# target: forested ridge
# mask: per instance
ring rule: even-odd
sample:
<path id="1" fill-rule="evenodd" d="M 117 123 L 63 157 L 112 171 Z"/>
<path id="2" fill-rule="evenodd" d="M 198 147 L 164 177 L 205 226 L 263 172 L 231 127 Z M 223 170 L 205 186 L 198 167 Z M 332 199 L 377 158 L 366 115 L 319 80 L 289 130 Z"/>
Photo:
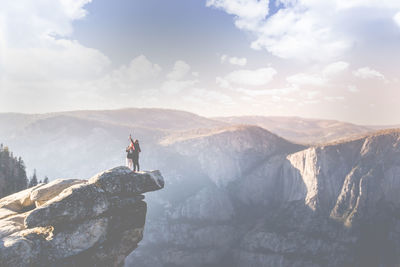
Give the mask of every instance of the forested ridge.
<path id="1" fill-rule="evenodd" d="M 34 186 L 38 183 L 36 175 L 36 170 L 30 180 L 27 177 L 25 166 L 24 162 L 21 157 L 14 156 L 7 146 L 0 144 L 0 198 L 4 197 L 11 194 L 25 189 L 28 187 Z M 49 178 L 45 177 L 45 182 L 47 182 Z"/>

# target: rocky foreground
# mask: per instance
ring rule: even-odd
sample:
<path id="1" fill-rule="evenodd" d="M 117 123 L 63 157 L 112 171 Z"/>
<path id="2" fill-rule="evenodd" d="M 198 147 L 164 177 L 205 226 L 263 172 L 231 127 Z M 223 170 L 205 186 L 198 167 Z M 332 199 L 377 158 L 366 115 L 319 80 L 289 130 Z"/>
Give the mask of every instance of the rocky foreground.
<path id="1" fill-rule="evenodd" d="M 142 239 L 147 209 L 143 193 L 164 188 L 164 181 L 159 171 L 133 173 L 127 167 L 117 167 L 98 174 L 88 180 L 69 179 L 67 180 L 59 179 L 47 184 L 40 184 L 36 186 L 9 196 L 0 200 L 0 266 L 119 266 L 123 264 L 125 257 L 137 247 L 138 242 Z"/>

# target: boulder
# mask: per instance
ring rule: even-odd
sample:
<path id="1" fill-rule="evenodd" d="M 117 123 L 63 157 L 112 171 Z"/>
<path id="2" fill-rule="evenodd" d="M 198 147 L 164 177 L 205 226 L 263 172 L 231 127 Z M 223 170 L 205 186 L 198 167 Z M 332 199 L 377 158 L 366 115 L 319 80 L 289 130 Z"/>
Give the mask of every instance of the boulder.
<path id="1" fill-rule="evenodd" d="M 118 167 L 96 175 L 89 180 L 56 180 L 46 185 L 42 184 L 34 188 L 28 189 L 0 200 L 0 209 L 3 213 L 3 217 L 0 221 L 0 266 L 120 266 L 124 261 L 125 257 L 132 252 L 143 237 L 143 232 L 147 210 L 147 206 L 143 199 L 143 193 L 160 189 L 164 186 L 163 178 L 159 171 L 134 173 L 125 167 Z"/>
<path id="2" fill-rule="evenodd" d="M 24 222 L 25 214 L 15 214 L 17 215 L 10 216 L 6 219 L 0 220 L 0 238 L 10 235 L 15 232 L 25 229 L 24 224 Z"/>
<path id="3" fill-rule="evenodd" d="M 49 246 L 52 248 L 51 253 L 53 259 L 61 259 L 79 254 L 83 251 L 87 250 L 97 244 L 104 241 L 106 237 L 109 220 L 108 218 L 95 218 L 97 219 L 88 220 L 83 223 L 73 225 L 69 228 L 55 235 L 49 242 Z"/>
<path id="4" fill-rule="evenodd" d="M 37 207 L 42 205 L 47 201 L 55 197 L 59 194 L 65 189 L 75 184 L 85 183 L 85 180 L 75 179 L 56 179 L 58 180 L 51 181 L 51 182 L 33 190 L 30 195 L 30 200 L 34 202 Z"/>
<path id="5" fill-rule="evenodd" d="M 34 205 L 34 203 L 31 199 L 30 196 L 33 191 L 43 186 L 45 184 L 41 183 L 34 187 L 21 191 L 0 199 L 0 219 L 2 219 L 8 217 L 8 216 L 16 214 L 26 208 Z"/>
<path id="6" fill-rule="evenodd" d="M 103 190 L 91 184 L 83 183 L 85 184 L 80 184 L 74 185 L 66 189 L 55 198 L 49 201 L 44 205 L 37 208 L 30 213 L 25 219 L 25 226 L 28 228 L 50 225 L 68 224 L 75 221 L 83 220 L 89 217 L 96 217 L 108 210 L 109 204 L 107 197 Z"/>
<path id="7" fill-rule="evenodd" d="M 145 192 L 154 191 L 158 190 L 164 186 L 164 180 L 159 171 L 141 172 L 132 172 L 129 168 L 125 167 L 117 167 L 99 174 L 89 179 L 89 184 L 94 184 L 102 189 L 106 192 L 112 194 L 119 194 L 123 193 L 134 194 L 141 194 Z M 110 179 L 111 176 L 114 179 Z"/>

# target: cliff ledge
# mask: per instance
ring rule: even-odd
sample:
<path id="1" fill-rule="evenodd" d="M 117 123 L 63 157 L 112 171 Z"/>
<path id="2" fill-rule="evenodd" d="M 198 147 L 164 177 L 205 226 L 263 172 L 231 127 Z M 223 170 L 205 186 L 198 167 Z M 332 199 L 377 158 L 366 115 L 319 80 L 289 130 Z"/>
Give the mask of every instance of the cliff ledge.
<path id="1" fill-rule="evenodd" d="M 159 171 L 155 171 L 134 173 L 126 167 L 117 167 L 96 175 L 88 180 L 68 179 L 59 179 L 46 184 L 41 184 L 6 197 L 0 200 L 0 266 L 119 266 L 123 264 L 125 257 L 133 251 L 142 238 L 147 209 L 142 193 L 158 190 L 164 188 L 164 181 Z"/>

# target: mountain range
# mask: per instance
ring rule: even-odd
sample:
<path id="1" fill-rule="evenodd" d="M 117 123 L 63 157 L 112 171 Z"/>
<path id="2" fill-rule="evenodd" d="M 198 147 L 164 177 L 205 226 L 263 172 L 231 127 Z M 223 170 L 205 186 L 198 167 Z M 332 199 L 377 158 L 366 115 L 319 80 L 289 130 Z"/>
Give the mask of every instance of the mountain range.
<path id="1" fill-rule="evenodd" d="M 317 119 L 294 117 L 259 116 L 238 116 L 234 117 L 218 117 L 214 119 L 232 124 L 246 124 L 259 126 L 272 132 L 284 138 L 294 142 L 308 144 L 320 144 L 340 140 L 345 140 L 349 138 L 359 137 L 366 134 L 371 133 L 377 130 L 385 129 L 400 128 L 400 125 L 371 125 L 367 126 L 354 124 L 335 120 Z"/>
<path id="2" fill-rule="evenodd" d="M 35 167 L 42 176 L 46 175 L 54 179 L 61 176 L 81 176 L 86 177 L 91 175 L 100 169 L 106 169 L 116 165 L 124 160 L 123 150 L 127 144 L 127 137 L 130 132 L 149 148 L 144 151 L 143 158 L 148 167 L 156 169 L 147 155 L 162 143 L 169 142 L 174 138 L 186 138 L 194 134 L 209 133 L 218 129 L 235 125 L 253 125 L 258 126 L 295 143 L 308 145 L 330 142 L 340 139 L 344 140 L 370 133 L 382 128 L 393 128 L 397 126 L 364 126 L 335 121 L 298 118 L 294 117 L 242 117 L 206 118 L 188 112 L 162 109 L 132 109 L 93 111 L 78 111 L 37 114 L 0 113 L 0 141 L 10 147 L 17 155 L 21 155 L 25 161 L 30 173 Z M 85 163 L 79 169 L 69 168 L 81 162 Z M 102 155 L 111 155 L 106 158 Z"/>
<path id="3" fill-rule="evenodd" d="M 369 266 L 397 266 L 400 262 L 400 200 L 397 195 L 400 188 L 400 129 L 380 130 L 380 126 L 363 126 L 335 121 L 279 117 L 246 117 L 206 118 L 182 111 L 155 109 L 126 109 L 105 111 L 80 111 L 33 115 L 21 114 L 0 114 L 0 140 L 24 159 L 29 168 L 36 168 L 39 175 L 47 175 L 50 179 L 74 177 L 88 178 L 98 171 L 120 165 L 124 161 L 129 132 L 140 141 L 142 151 L 140 161 L 142 169 L 160 169 L 166 181 L 164 190 L 152 194 L 147 201 L 150 207 L 143 240 L 138 248 L 126 259 L 126 266 Z"/>

